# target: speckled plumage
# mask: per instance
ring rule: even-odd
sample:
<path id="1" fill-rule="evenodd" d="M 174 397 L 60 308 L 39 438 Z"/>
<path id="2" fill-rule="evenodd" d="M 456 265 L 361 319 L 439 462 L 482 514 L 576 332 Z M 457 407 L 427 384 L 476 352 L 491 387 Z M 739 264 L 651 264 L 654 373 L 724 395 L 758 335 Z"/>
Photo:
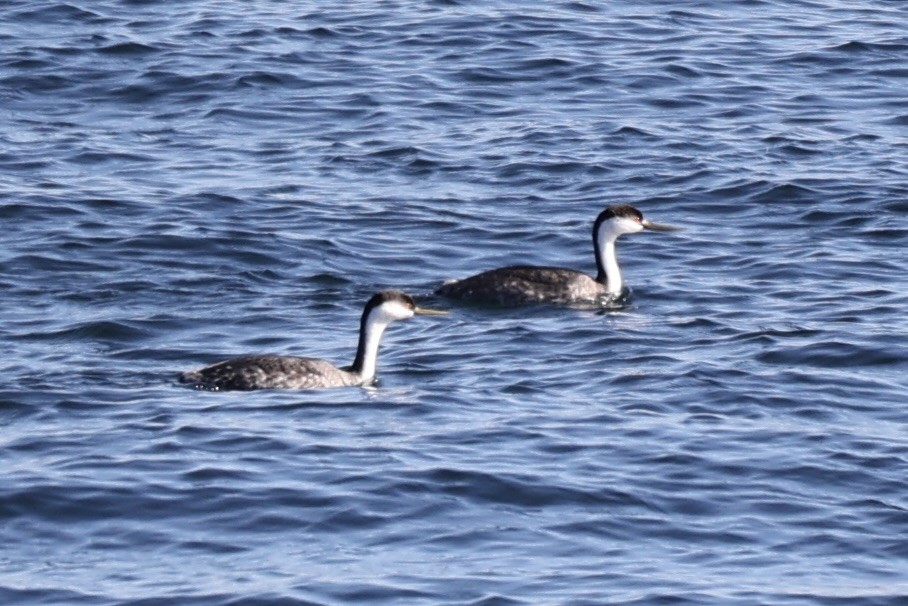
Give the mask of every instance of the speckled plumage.
<path id="1" fill-rule="evenodd" d="M 607 295 L 607 287 L 585 273 L 565 268 L 525 266 L 511 266 L 486 271 L 466 279 L 449 281 L 437 289 L 437 294 L 456 299 L 506 305 L 543 303 L 566 304 L 581 302 L 594 302 Z"/>
<path id="2" fill-rule="evenodd" d="M 200 387 L 215 390 L 249 390 L 274 388 L 295 389 L 311 389 L 329 386 L 335 387 L 364 385 L 363 377 L 347 370 L 341 369 L 327 361 L 315 358 L 271 355 L 260 355 L 237 358 L 225 361 L 197 370 L 185 372 L 180 375 L 180 382 L 194 384 Z"/>

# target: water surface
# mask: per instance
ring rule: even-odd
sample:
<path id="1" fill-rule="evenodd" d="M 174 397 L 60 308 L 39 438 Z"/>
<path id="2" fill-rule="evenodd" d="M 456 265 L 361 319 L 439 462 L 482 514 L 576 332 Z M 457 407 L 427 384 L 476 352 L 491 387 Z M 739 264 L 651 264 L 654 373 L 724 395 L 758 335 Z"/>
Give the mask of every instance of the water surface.
<path id="1" fill-rule="evenodd" d="M 899 604 L 908 599 L 908 513 L 906 216 L 908 212 L 908 10 L 899 1 L 567 2 L 522 6 L 502 2 L 326 3 L 8 0 L 0 11 L 0 297 L 3 382 L 0 386 L 0 600 L 5 604 L 151 605 L 324 604 Z M 448 319 L 419 318 L 392 326 L 384 340 L 377 388 L 311 392 L 203 393 L 176 384 L 176 372 L 247 352 L 317 355 L 344 364 L 352 360 L 361 305 L 377 290 L 394 286 L 429 301 L 441 280 L 518 262 L 594 270 L 589 226 L 609 203 L 631 203 L 655 221 L 684 225 L 683 233 L 628 236 L 618 246 L 632 304 L 614 313 L 546 308 L 499 310 L 456 306 Z"/>

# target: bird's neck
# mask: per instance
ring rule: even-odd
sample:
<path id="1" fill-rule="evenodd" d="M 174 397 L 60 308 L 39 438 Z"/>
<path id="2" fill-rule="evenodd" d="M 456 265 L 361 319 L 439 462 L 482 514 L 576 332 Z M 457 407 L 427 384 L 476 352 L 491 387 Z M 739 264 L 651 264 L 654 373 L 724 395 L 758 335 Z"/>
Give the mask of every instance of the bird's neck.
<path id="1" fill-rule="evenodd" d="M 358 347 L 355 359 L 350 369 L 353 373 L 360 375 L 364 383 L 368 383 L 375 379 L 376 373 L 378 352 L 382 336 L 389 323 L 377 319 L 364 317 L 361 321 Z"/>
<path id="2" fill-rule="evenodd" d="M 594 240 L 596 257 L 597 269 L 596 281 L 606 286 L 608 294 L 619 294 L 622 290 L 623 286 L 623 282 L 617 258 L 615 245 L 618 237 L 604 230 Z"/>

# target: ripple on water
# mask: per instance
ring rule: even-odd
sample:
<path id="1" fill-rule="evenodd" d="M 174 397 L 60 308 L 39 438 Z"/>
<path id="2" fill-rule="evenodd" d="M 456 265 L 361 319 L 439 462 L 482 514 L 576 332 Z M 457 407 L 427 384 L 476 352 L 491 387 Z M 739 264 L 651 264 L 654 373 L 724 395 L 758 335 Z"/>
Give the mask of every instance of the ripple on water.
<path id="1" fill-rule="evenodd" d="M 795 4 L 767 1 L 654 10 L 631 3 L 566 2 L 538 8 L 442 1 L 403 6 L 283 7 L 204 0 L 189 6 L 143 0 L 98 4 L 12 0 L 4 6 L 0 203 L 0 337 L 3 343 L 1 515 L 0 602 L 8 604 L 468 603 L 808 604 L 904 602 L 905 447 L 904 247 L 904 9 L 896 3 L 866 8 L 825 1 Z M 603 205 L 631 202 L 653 219 L 685 227 L 679 234 L 627 236 L 617 247 L 632 298 L 621 310 L 485 309 L 435 301 L 431 294 L 441 281 L 512 263 L 563 266 L 593 272 L 589 225 Z M 363 301 L 390 286 L 452 311 L 448 318 L 399 323 L 384 336 L 377 388 L 311 392 L 201 393 L 177 385 L 176 372 L 246 352 L 313 355 L 343 363 L 353 357 Z"/>

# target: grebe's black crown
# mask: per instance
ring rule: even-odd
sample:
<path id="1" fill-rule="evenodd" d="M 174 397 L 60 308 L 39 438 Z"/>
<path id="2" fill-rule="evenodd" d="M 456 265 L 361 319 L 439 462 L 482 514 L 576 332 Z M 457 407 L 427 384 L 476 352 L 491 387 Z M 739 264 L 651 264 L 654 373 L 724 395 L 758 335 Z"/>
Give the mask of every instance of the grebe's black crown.
<path id="1" fill-rule="evenodd" d="M 612 205 L 603 210 L 597 218 L 596 225 L 612 218 L 624 217 L 639 222 L 643 220 L 643 214 L 633 206 L 625 204 L 619 205 Z"/>
<path id="2" fill-rule="evenodd" d="M 599 230 L 604 222 L 614 218 L 627 218 L 642 223 L 643 219 L 642 213 L 633 206 L 625 204 L 613 205 L 608 207 L 601 212 L 596 219 L 593 226 L 593 236 L 597 259 L 599 254 L 597 241 Z"/>
<path id="3" fill-rule="evenodd" d="M 401 291 L 393 290 L 389 290 L 379 292 L 372 296 L 365 306 L 366 313 L 377 307 L 389 302 L 396 301 L 400 303 L 407 308 L 414 309 L 416 305 L 412 297 Z"/>

